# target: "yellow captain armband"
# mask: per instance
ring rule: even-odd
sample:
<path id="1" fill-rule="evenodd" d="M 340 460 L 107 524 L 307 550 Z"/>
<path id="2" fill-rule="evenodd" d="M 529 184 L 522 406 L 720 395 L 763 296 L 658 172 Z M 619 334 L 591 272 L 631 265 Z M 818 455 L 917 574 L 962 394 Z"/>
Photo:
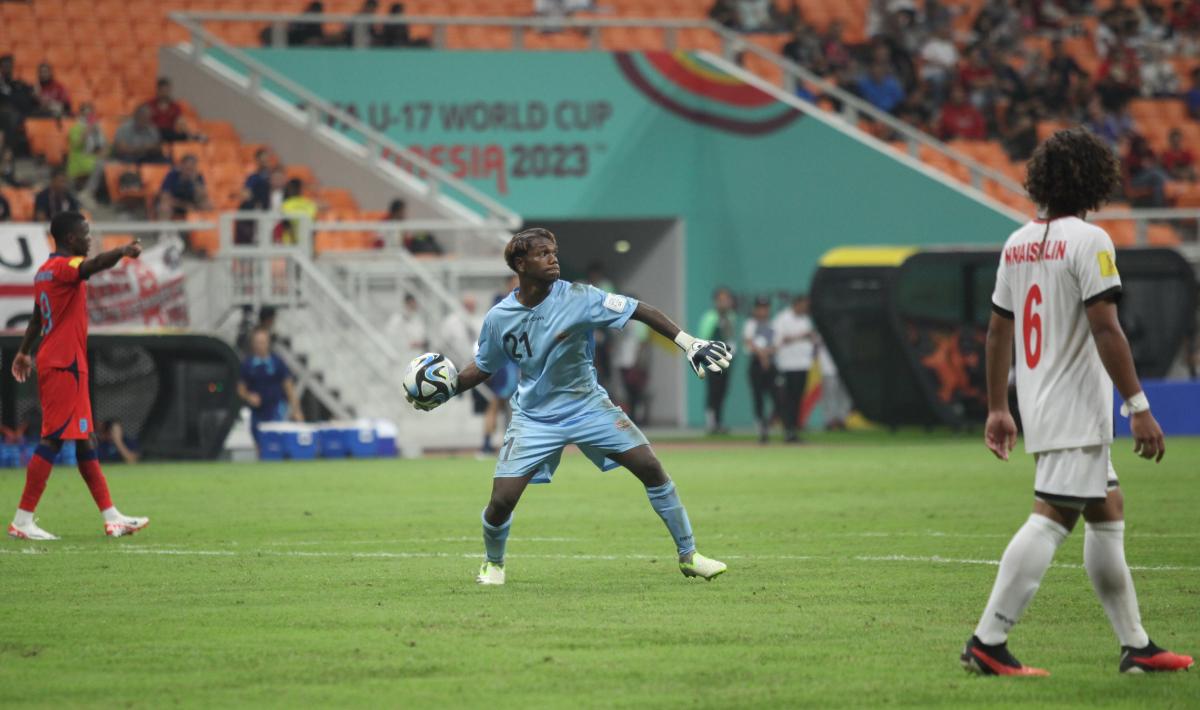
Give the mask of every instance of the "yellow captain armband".
<path id="1" fill-rule="evenodd" d="M 77 256 L 69 259 L 68 264 L 70 267 L 78 269 L 80 265 L 84 260 L 84 257 Z"/>

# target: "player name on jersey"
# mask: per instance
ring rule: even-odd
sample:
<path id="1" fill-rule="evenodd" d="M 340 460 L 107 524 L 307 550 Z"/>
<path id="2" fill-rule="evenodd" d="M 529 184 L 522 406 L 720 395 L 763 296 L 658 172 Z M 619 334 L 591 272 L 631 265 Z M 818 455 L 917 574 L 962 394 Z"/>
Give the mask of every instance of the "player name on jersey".
<path id="1" fill-rule="evenodd" d="M 1057 240 L 1044 243 L 1037 242 L 1018 244 L 1004 248 L 1004 258 L 1006 265 L 1017 265 L 1032 262 L 1061 260 L 1065 258 L 1067 253 L 1067 241 Z"/>

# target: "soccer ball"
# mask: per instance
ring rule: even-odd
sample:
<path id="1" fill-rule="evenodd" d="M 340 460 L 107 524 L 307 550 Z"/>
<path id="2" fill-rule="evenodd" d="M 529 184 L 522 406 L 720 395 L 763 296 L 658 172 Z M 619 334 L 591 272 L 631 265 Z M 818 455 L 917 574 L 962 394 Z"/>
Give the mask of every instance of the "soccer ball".
<path id="1" fill-rule="evenodd" d="M 406 392 L 416 403 L 424 405 L 441 404 L 447 401 L 457 392 L 458 378 L 457 370 L 452 362 L 443 355 L 435 353 L 426 353 L 412 360 L 403 379 L 403 385 Z"/>

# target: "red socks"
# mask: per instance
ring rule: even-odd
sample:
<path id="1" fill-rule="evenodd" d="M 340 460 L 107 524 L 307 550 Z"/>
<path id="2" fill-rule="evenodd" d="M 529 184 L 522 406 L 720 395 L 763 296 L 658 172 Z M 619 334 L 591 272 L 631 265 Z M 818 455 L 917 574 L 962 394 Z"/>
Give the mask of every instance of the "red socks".
<path id="1" fill-rule="evenodd" d="M 88 487 L 94 500 L 100 511 L 107 510 L 113 506 L 107 483 L 100 466 L 95 448 L 79 455 L 78 462 L 78 468 Z"/>
<path id="2" fill-rule="evenodd" d="M 34 512 L 44 491 L 51 473 L 56 453 L 49 447 L 40 444 L 36 449 L 28 464 L 26 482 L 20 501 L 19 508 L 25 511 Z"/>

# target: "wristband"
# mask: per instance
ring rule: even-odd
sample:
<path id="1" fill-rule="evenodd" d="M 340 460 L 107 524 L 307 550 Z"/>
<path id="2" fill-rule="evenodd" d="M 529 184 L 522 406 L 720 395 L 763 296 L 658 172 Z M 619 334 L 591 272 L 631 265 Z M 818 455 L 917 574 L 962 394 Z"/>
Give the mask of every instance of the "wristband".
<path id="1" fill-rule="evenodd" d="M 674 341 L 684 352 L 688 352 L 691 346 L 697 339 L 681 330 L 674 339 Z"/>
<path id="2" fill-rule="evenodd" d="M 1120 412 L 1123 417 L 1128 417 L 1132 414 L 1150 411 L 1150 404 L 1144 392 L 1140 392 L 1127 399 L 1120 409 Z"/>

